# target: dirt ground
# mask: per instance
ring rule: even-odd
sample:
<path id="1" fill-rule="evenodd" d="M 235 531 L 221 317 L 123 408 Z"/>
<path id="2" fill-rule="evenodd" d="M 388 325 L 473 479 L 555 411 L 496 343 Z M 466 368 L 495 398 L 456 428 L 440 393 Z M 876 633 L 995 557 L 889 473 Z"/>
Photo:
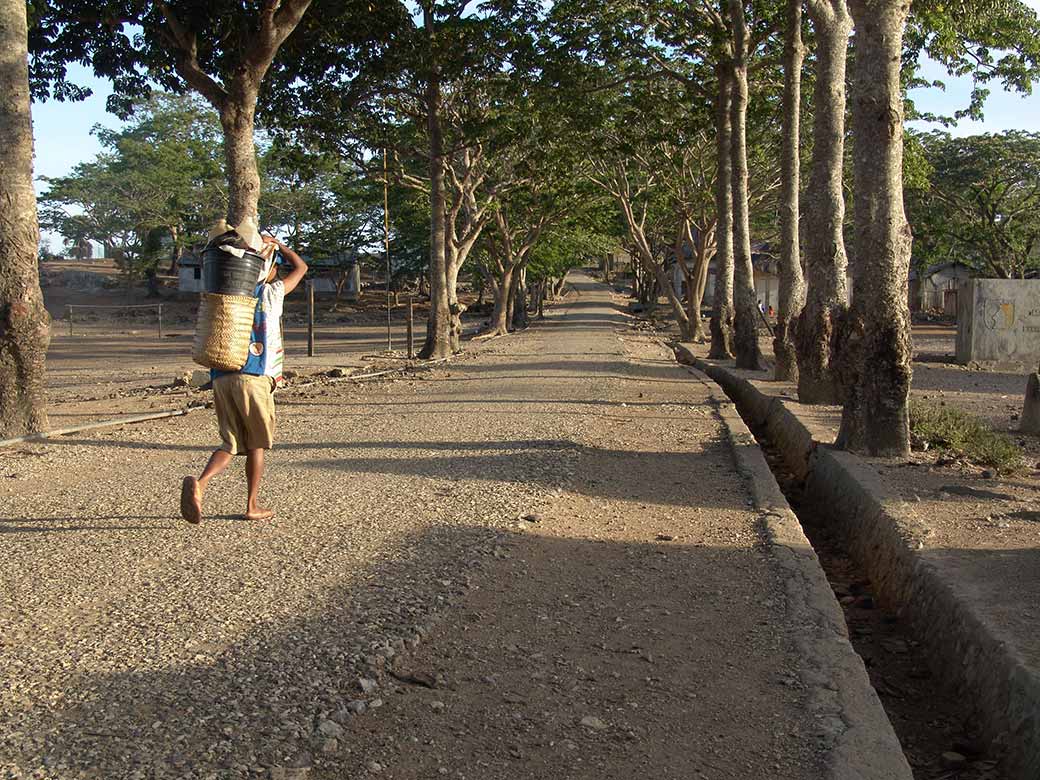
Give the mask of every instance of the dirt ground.
<path id="1" fill-rule="evenodd" d="M 818 778 L 825 738 L 807 711 L 794 627 L 785 622 L 784 584 L 760 529 L 707 389 L 674 364 L 671 354 L 585 279 L 578 297 L 523 334 L 486 343 L 451 365 L 389 381 L 293 387 L 279 396 L 279 443 L 270 458 L 264 493 L 279 515 L 266 525 L 241 521 L 244 487 L 236 473 L 213 483 L 201 527 L 188 527 L 175 515 L 179 477 L 200 468 L 217 436 L 209 414 L 93 432 L 0 452 L 3 498 L 0 640 L 0 774 L 9 778 L 432 778 Z"/>

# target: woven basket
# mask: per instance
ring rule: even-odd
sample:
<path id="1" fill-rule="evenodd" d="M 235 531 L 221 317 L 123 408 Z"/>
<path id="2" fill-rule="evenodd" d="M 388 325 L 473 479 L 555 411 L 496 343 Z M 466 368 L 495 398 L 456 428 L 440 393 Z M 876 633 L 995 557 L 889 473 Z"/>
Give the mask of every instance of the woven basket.
<path id="1" fill-rule="evenodd" d="M 209 368 L 228 371 L 238 371 L 247 360 L 257 298 L 252 297 L 203 293 L 198 313 L 192 356 L 196 363 Z"/>

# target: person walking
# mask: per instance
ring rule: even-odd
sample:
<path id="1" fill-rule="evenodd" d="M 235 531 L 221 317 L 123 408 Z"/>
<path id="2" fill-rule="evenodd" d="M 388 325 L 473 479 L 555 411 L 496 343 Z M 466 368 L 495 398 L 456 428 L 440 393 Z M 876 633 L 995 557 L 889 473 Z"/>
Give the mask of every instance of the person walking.
<path id="1" fill-rule="evenodd" d="M 211 479 L 223 472 L 236 456 L 244 456 L 246 461 L 247 501 L 245 517 L 249 520 L 264 520 L 274 517 L 274 511 L 259 504 L 259 487 L 264 470 L 265 452 L 273 446 L 275 426 L 274 391 L 281 383 L 284 358 L 281 323 L 284 298 L 297 287 L 306 274 L 307 266 L 301 257 L 274 237 L 262 236 L 265 245 L 274 245 L 290 269 L 284 279 L 278 279 L 279 263 L 275 262 L 273 249 L 269 246 L 272 258 L 262 271 L 256 287 L 257 301 L 247 361 L 238 372 L 211 371 L 215 410 L 221 441 L 199 477 L 187 476 L 182 481 L 180 501 L 181 516 L 190 524 L 201 522 L 203 496 Z"/>

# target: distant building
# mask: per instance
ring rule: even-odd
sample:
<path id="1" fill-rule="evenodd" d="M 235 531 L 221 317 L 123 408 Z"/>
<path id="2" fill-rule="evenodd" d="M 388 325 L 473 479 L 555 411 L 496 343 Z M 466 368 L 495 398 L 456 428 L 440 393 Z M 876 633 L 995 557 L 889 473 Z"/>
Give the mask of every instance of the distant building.
<path id="1" fill-rule="evenodd" d="M 908 303 L 911 311 L 930 310 L 942 310 L 945 315 L 956 316 L 958 291 L 966 281 L 976 275 L 972 268 L 962 263 L 952 261 L 931 266 L 920 272 L 911 269 L 908 279 Z"/>
<path id="2" fill-rule="evenodd" d="M 357 300 L 360 294 L 361 287 L 360 270 L 357 254 L 353 252 L 340 252 L 319 258 L 305 258 L 309 268 L 308 278 L 313 282 L 315 293 L 335 293 L 337 285 L 340 281 L 343 285 L 342 296 L 344 300 Z"/>
<path id="3" fill-rule="evenodd" d="M 600 258 L 600 270 L 608 275 L 621 272 L 630 271 L 633 259 L 629 252 L 623 248 L 619 247 L 618 248 Z"/>
<path id="4" fill-rule="evenodd" d="M 180 257 L 178 261 L 178 293 L 198 293 L 203 291 L 201 260 L 198 256 L 186 254 Z"/>
<path id="5" fill-rule="evenodd" d="M 768 246 L 762 245 L 754 249 L 752 253 L 753 274 L 756 302 L 761 302 L 764 308 L 777 307 L 779 299 L 779 274 L 778 261 L 770 252 Z M 717 270 L 717 261 L 713 258 L 709 263 L 703 305 L 710 306 L 713 300 Z M 685 296 L 685 278 L 680 267 L 676 263 L 672 270 L 673 285 L 680 297 Z M 692 265 L 693 259 L 687 256 L 686 263 Z"/>

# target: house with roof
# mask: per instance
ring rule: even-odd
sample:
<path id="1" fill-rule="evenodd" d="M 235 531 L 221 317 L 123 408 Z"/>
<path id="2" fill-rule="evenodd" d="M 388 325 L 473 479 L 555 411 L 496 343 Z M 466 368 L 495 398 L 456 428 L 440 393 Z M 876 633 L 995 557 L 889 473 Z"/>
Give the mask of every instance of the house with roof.
<path id="1" fill-rule="evenodd" d="M 753 274 L 756 300 L 761 302 L 764 308 L 777 307 L 779 298 L 779 272 L 778 261 L 770 251 L 768 245 L 762 244 L 753 248 L 752 257 Z M 713 299 L 718 263 L 714 257 L 709 263 L 703 305 L 710 306 Z M 672 262 L 670 271 L 674 288 L 680 297 L 685 297 L 686 293 L 685 277 L 678 263 Z M 687 245 L 684 249 L 688 266 L 693 264 L 692 253 Z"/>
<path id="2" fill-rule="evenodd" d="M 976 275 L 973 268 L 957 261 L 951 261 L 933 265 L 920 271 L 911 268 L 908 277 L 908 304 L 911 311 L 938 310 L 949 316 L 957 316 L 957 292 L 965 282 Z"/>
<path id="3" fill-rule="evenodd" d="M 199 293 L 204 291 L 202 279 L 202 267 L 201 258 L 194 254 L 183 254 L 178 261 L 178 293 Z"/>

